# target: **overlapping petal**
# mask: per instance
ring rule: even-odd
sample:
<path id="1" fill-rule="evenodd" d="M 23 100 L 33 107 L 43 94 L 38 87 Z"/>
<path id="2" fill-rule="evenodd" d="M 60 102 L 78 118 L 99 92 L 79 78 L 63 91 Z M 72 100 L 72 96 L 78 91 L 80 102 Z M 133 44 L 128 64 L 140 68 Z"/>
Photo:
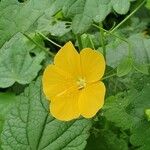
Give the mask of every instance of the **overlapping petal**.
<path id="1" fill-rule="evenodd" d="M 56 96 L 52 102 L 51 102 L 50 106 L 51 114 L 56 118 L 60 120 L 67 121 L 77 118 L 80 116 L 80 112 L 78 106 L 79 108 L 78 102 L 79 96 L 79 92 L 81 91 L 79 91 L 75 88 L 70 88 L 69 90 L 64 93 L 63 93 L 60 95 Z"/>
<path id="2" fill-rule="evenodd" d="M 54 64 L 61 69 L 69 73 L 76 78 L 79 76 L 80 76 L 81 72 L 80 67 L 80 57 L 79 53 L 76 50 L 71 42 L 66 43 L 60 50 L 59 50 L 54 59 Z"/>
<path id="3" fill-rule="evenodd" d="M 105 68 L 105 61 L 103 55 L 99 52 L 98 52 L 95 50 L 93 50 L 89 48 L 87 48 L 83 49 L 80 53 L 81 65 L 81 70 L 83 75 L 88 82 L 94 82 L 100 80 L 104 74 Z"/>
<path id="4" fill-rule="evenodd" d="M 90 118 L 94 116 L 103 105 L 104 103 L 105 90 L 106 92 L 105 86 L 103 82 L 97 82 L 92 84 L 91 84 L 87 86 L 87 87 L 83 89 L 80 95 L 79 100 L 79 109 L 82 116 L 86 118 Z"/>
<path id="5" fill-rule="evenodd" d="M 53 100 L 54 97 L 63 92 L 67 90 L 75 84 L 75 83 L 71 75 L 68 73 L 64 71 L 63 71 L 54 65 L 50 65 L 48 66 L 47 66 L 44 72 L 42 80 L 43 85 L 43 89 L 44 93 L 49 100 Z"/>

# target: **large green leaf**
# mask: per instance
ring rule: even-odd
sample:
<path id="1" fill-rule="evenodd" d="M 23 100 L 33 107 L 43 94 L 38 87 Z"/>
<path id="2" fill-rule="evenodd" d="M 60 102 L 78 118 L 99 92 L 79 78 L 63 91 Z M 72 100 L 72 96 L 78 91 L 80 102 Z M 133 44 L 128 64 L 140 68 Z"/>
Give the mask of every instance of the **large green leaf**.
<path id="1" fill-rule="evenodd" d="M 48 11 L 49 14 L 52 15 L 58 11 L 61 7 L 64 1 L 62 0 L 29 0 L 23 3 L 19 3 L 17 0 L 3 0 L 1 1 L 0 2 L 0 36 L 0 47 L 2 46 L 4 42 L 10 39 L 15 33 L 20 32 L 24 32 L 30 29 L 41 16 Z"/>
<path id="2" fill-rule="evenodd" d="M 16 102 L 16 96 L 12 93 L 0 93 L 0 134 L 2 132 L 3 124 L 6 117 L 11 108 L 13 107 Z M 1 148 L 1 139 L 0 141 L 0 150 Z"/>
<path id="3" fill-rule="evenodd" d="M 81 119 L 68 122 L 63 122 L 55 119 L 50 115 L 48 107 L 48 101 L 43 97 L 41 89 L 42 89 L 41 84 L 41 80 L 37 80 L 36 82 L 31 84 L 25 91 L 23 94 L 18 97 L 20 101 L 19 105 L 12 110 L 5 123 L 4 128 L 2 134 L 2 143 L 3 141 L 2 148 L 5 150 L 27 150 L 25 149 L 32 150 L 63 150 L 61 149 L 68 150 L 83 150 L 86 144 L 86 140 L 89 135 L 89 130 L 91 126 L 91 120 L 85 119 Z"/>
<path id="4" fill-rule="evenodd" d="M 118 13 L 121 14 L 125 14 L 128 12 L 130 5 L 130 0 L 121 0 L 123 1 L 117 0 L 79 0 L 72 0 L 74 1 L 67 0 L 63 8 L 63 12 L 66 17 L 74 18 L 73 19 L 72 26 L 73 31 L 77 34 L 82 33 L 88 29 L 93 22 L 93 21 L 98 22 L 100 22 L 104 20 L 107 15 L 111 12 L 112 8 Z"/>
<path id="5" fill-rule="evenodd" d="M 19 33 L 15 35 L 10 41 L 6 42 L 0 50 L 0 87 L 4 87 L 2 88 L 8 87 L 12 85 L 16 82 L 20 83 L 21 84 L 26 84 L 31 82 L 37 75 L 42 66 L 40 64 L 41 62 L 44 58 L 44 52 L 37 53 L 36 56 L 30 56 L 30 53 L 33 48 L 35 48 L 35 45 L 31 42 L 23 35 L 20 33 Z"/>
<path id="6" fill-rule="evenodd" d="M 140 72 L 147 74 L 148 74 L 148 65 L 150 62 L 150 48 L 149 50 L 150 43 L 150 39 L 144 37 L 144 36 L 140 34 L 137 34 L 130 36 L 128 40 L 130 44 L 130 54 L 131 56 L 129 56 L 129 52 L 129 46 L 126 42 L 122 41 L 118 41 L 118 40 L 114 42 L 114 41 L 110 43 L 106 46 L 106 52 L 107 64 L 112 67 L 114 68 L 118 66 L 123 59 L 125 59 L 125 57 L 130 57 L 133 59 L 133 63 L 132 64 L 134 68 Z"/>
<path id="7" fill-rule="evenodd" d="M 8 111 L 9 111 L 13 104 L 14 103 L 16 102 L 16 98 L 15 94 L 6 92 L 4 93 L 0 93 L 0 116 L 4 116 L 2 117 L 6 116 Z"/>
<path id="8" fill-rule="evenodd" d="M 60 21 L 54 18 L 50 17 L 46 15 L 44 16 L 38 20 L 38 25 L 37 30 L 46 34 L 50 34 L 49 33 L 53 36 L 58 36 L 58 37 L 62 36 L 67 33 L 71 30 L 70 26 L 67 25 L 67 22 L 63 21 Z"/>

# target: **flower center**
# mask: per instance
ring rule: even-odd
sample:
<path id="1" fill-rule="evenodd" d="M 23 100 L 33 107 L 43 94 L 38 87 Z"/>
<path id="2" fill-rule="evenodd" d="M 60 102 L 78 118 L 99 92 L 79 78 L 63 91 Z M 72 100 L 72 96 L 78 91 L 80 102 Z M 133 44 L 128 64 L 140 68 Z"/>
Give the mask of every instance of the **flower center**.
<path id="1" fill-rule="evenodd" d="M 79 78 L 77 81 L 77 85 L 79 90 L 85 88 L 86 84 L 86 82 L 84 78 Z"/>

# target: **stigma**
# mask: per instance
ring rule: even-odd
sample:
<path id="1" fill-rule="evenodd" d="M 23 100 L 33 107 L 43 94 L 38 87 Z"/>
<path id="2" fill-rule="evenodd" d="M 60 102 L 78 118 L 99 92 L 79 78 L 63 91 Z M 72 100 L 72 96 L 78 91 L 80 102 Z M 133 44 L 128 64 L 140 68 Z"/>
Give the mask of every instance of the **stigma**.
<path id="1" fill-rule="evenodd" d="M 77 85 L 79 90 L 80 90 L 86 87 L 86 80 L 83 78 L 79 78 L 77 81 Z"/>

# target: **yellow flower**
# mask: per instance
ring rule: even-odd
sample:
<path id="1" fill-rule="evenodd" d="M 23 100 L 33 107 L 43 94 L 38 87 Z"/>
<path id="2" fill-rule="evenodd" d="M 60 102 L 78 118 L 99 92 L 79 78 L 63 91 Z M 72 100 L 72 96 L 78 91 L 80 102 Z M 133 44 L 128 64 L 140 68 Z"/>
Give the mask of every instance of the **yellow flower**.
<path id="1" fill-rule="evenodd" d="M 86 118 L 90 118 L 94 116 L 103 105 L 104 103 L 105 89 L 105 85 L 100 80 L 104 74 L 105 68 L 105 62 L 104 58 L 102 54 L 96 51 L 89 48 L 84 48 L 79 54 L 76 50 L 71 42 L 68 42 L 62 47 L 56 55 L 54 59 L 54 64 L 47 66 L 44 72 L 42 80 L 43 84 L 43 89 L 46 96 L 51 102 L 50 107 L 50 111 L 53 116 L 59 120 L 68 121 L 79 117 L 80 115 Z"/>

